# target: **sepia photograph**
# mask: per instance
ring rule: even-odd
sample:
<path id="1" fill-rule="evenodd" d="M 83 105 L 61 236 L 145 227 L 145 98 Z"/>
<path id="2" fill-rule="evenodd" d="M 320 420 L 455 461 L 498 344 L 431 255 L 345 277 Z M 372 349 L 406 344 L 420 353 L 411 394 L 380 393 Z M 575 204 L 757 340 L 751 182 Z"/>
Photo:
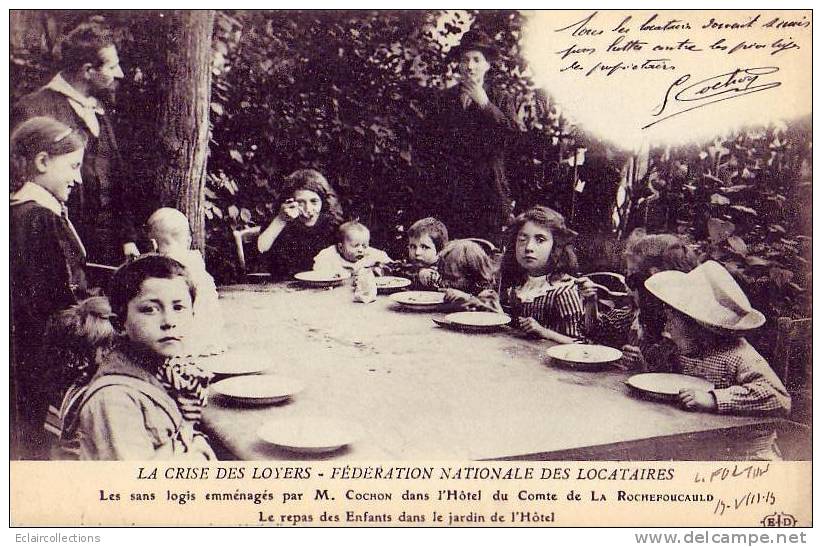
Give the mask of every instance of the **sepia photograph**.
<path id="1" fill-rule="evenodd" d="M 800 505 L 810 506 L 810 467 L 766 467 L 812 460 L 812 12 L 808 10 L 162 10 L 13 10 L 9 10 L 10 139 L 10 452 L 12 479 L 59 471 L 72 461 L 132 462 L 131 479 L 156 479 L 164 464 L 215 466 L 291 462 L 282 478 L 373 479 L 499 479 L 535 461 L 556 480 L 666 481 L 693 462 L 797 471 L 807 485 L 795 493 Z M 574 462 L 625 463 L 618 476 L 573 466 Z M 419 462 L 476 463 L 476 474 Z"/>

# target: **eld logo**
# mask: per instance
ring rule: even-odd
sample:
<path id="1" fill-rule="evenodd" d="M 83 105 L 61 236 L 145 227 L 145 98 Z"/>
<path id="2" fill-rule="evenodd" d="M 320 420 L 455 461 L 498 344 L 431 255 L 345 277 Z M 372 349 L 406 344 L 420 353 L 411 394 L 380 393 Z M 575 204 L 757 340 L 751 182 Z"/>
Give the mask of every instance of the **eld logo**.
<path id="1" fill-rule="evenodd" d="M 762 527 L 795 527 L 797 522 L 794 516 L 784 513 L 774 513 L 774 514 L 766 516 L 761 520 Z"/>

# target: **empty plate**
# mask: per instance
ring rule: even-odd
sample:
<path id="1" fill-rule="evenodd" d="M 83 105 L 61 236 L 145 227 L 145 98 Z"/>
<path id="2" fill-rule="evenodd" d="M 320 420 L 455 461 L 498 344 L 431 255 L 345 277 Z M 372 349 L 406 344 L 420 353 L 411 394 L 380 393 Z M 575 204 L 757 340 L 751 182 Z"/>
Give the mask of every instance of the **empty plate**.
<path id="1" fill-rule="evenodd" d="M 680 390 L 687 389 L 691 389 L 703 391 L 708 391 L 714 388 L 714 384 L 702 378 L 693 376 L 671 373 L 645 373 L 632 376 L 626 381 L 627 385 L 641 393 L 656 398 L 666 400 L 675 399 L 678 395 Z"/>
<path id="2" fill-rule="evenodd" d="M 362 438 L 364 430 L 357 424 L 337 419 L 317 418 L 291 418 L 277 420 L 268 422 L 259 429 L 257 434 L 263 441 L 288 451 L 311 454 L 333 452 Z"/>
<path id="3" fill-rule="evenodd" d="M 511 319 L 508 315 L 500 313 L 477 311 L 479 312 L 460 312 L 448 314 L 443 319 L 435 318 L 434 321 L 439 325 L 450 328 L 473 332 L 483 332 L 496 330 L 510 323 Z"/>
<path id="4" fill-rule="evenodd" d="M 602 345 L 580 344 L 562 344 L 551 347 L 546 350 L 546 355 L 554 360 L 571 367 L 585 369 L 597 369 L 611 364 L 620 360 L 623 355 L 621 351 L 617 349 Z"/>
<path id="5" fill-rule="evenodd" d="M 211 390 L 225 397 L 248 404 L 272 404 L 284 401 L 303 390 L 304 386 L 300 381 L 295 379 L 276 375 L 254 375 L 250 376 L 240 376 L 220 381 L 211 385 Z"/>
<path id="6" fill-rule="evenodd" d="M 427 308 L 436 307 L 444 303 L 444 294 L 439 292 L 431 291 L 404 291 L 406 292 L 393 293 L 390 297 L 393 301 L 405 306 L 415 308 Z"/>
<path id="7" fill-rule="evenodd" d="M 351 273 L 344 271 L 333 272 L 321 271 L 315 271 L 311 271 L 301 272 L 294 275 L 294 278 L 308 285 L 317 286 L 332 286 L 341 284 L 347 279 L 351 277 Z"/>
<path id="8" fill-rule="evenodd" d="M 258 373 L 269 369 L 274 366 L 270 357 L 264 355 L 246 354 L 233 352 L 229 350 L 228 352 L 202 359 L 198 363 L 202 368 L 217 375 L 245 375 Z"/>
<path id="9" fill-rule="evenodd" d="M 402 277 L 386 276 L 385 276 L 375 278 L 378 291 L 383 292 L 387 292 L 401 289 L 411 285 L 411 280 Z"/>

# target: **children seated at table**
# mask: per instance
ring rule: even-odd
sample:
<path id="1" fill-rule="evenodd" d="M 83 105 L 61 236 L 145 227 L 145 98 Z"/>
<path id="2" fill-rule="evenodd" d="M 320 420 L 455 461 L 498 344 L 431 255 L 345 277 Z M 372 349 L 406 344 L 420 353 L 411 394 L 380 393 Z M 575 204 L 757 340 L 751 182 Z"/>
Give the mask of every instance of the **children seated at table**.
<path id="1" fill-rule="evenodd" d="M 414 222 L 407 231 L 407 256 L 405 260 L 390 262 L 385 269 L 386 274 L 408 278 L 413 282 L 412 289 L 418 289 L 425 288 L 425 285 L 431 286 L 435 279 L 438 279 L 438 255 L 449 242 L 448 228 L 440 221 L 433 217 L 427 217 Z"/>
<path id="2" fill-rule="evenodd" d="M 96 373 L 86 387 L 77 411 L 77 418 L 73 427 L 80 459 L 111 460 L 130 460 L 217 459 L 205 436 L 195 431 L 193 424 L 185 419 L 177 402 L 158 378 L 169 359 L 182 353 L 193 322 L 193 304 L 196 292 L 184 266 L 171 258 L 153 254 L 144 256 L 122 266 L 114 275 L 109 295 L 119 335 L 112 348 L 102 356 Z"/>
<path id="3" fill-rule="evenodd" d="M 370 247 L 370 230 L 364 225 L 355 220 L 341 224 L 338 230 L 338 242 L 320 251 L 314 258 L 313 270 L 334 273 L 343 271 L 348 272 L 354 272 L 362 268 L 370 268 L 377 275 L 382 274 L 382 265 L 392 261 L 384 251 Z"/>
<path id="4" fill-rule="evenodd" d="M 516 325 L 528 335 L 561 343 L 572 343 L 582 338 L 583 307 L 575 279 L 569 275 L 577 269 L 576 257 L 570 242 L 577 234 L 567 227 L 563 216 L 547 207 L 537 206 L 518 216 L 510 229 L 514 238 L 503 262 L 503 300 Z"/>
<path id="5" fill-rule="evenodd" d="M 439 264 L 440 270 L 439 274 L 433 276 L 426 282 L 430 287 L 443 290 L 445 302 L 466 311 L 484 311 L 501 312 L 497 288 L 497 270 L 492 260 L 478 243 L 470 240 L 455 240 L 448 243 L 440 254 Z"/>
<path id="6" fill-rule="evenodd" d="M 652 276 L 644 283 L 648 290 L 665 304 L 664 312 L 666 317 L 665 331 L 679 349 L 675 372 L 703 378 L 714 384 L 714 388 L 706 391 L 686 389 L 679 392 L 679 402 L 686 410 L 738 414 L 769 414 L 785 416 L 790 412 L 791 400 L 784 386 L 764 358 L 749 344 L 744 335 L 764 324 L 765 318 L 760 312 L 752 308 L 747 297 L 728 271 L 717 262 L 709 261 L 689 272 L 665 271 Z M 752 432 L 744 456 L 748 459 L 776 459 L 779 454 L 773 433 L 759 434 Z"/>
<path id="7" fill-rule="evenodd" d="M 207 272 L 203 258 L 199 251 L 191 248 L 191 234 L 189 222 L 183 213 L 173 208 L 159 208 L 147 220 L 149 235 L 155 242 L 159 253 L 174 259 L 184 265 L 197 292 L 197 298 L 194 307 L 195 322 L 188 350 L 190 354 L 203 356 L 212 355 L 225 351 L 225 343 L 223 337 L 223 319 L 215 283 L 211 275 Z"/>
<path id="8" fill-rule="evenodd" d="M 661 271 L 673 270 L 688 273 L 698 264 L 697 258 L 679 237 L 671 234 L 646 234 L 644 229 L 637 229 L 629 236 L 624 255 L 626 263 L 626 283 L 632 295 L 632 305 L 613 309 L 600 315 L 597 303 L 597 290 L 584 278 L 579 290 L 585 305 L 585 337 L 594 342 L 622 349 L 624 355 L 623 364 L 629 368 L 640 370 L 669 371 L 676 349 L 670 340 L 662 336 L 665 320 L 662 303 L 645 288 L 644 283 L 650 276 Z"/>

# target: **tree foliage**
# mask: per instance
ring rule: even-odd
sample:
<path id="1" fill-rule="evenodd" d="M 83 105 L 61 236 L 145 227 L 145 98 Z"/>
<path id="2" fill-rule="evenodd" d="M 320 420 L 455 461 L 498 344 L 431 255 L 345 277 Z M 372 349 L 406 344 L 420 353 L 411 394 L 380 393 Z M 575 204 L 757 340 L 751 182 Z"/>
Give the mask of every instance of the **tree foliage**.
<path id="1" fill-rule="evenodd" d="M 415 220 L 431 212 L 431 204 L 443 200 L 442 162 L 449 161 L 446 149 L 430 143 L 430 111 L 434 94 L 451 83 L 454 66 L 447 51 L 469 27 L 482 29 L 502 46 L 491 75 L 491 85 L 513 99 L 521 132 L 508 164 L 521 204 L 554 197 L 551 184 L 569 183 L 570 168 L 556 161 L 571 137 L 558 138 L 566 128 L 544 94 L 534 90 L 519 54 L 520 15 L 514 12 L 372 11 L 333 12 L 225 12 L 218 17 L 215 41 L 215 75 L 213 105 L 213 134 L 207 214 L 211 215 L 211 240 L 231 247 L 226 228 L 266 223 L 273 214 L 280 181 L 296 168 L 313 167 L 324 173 L 339 191 L 346 216 L 359 218 L 372 228 L 372 240 L 396 253 L 400 247 L 404 229 Z M 547 182 L 547 157 L 556 164 Z"/>

